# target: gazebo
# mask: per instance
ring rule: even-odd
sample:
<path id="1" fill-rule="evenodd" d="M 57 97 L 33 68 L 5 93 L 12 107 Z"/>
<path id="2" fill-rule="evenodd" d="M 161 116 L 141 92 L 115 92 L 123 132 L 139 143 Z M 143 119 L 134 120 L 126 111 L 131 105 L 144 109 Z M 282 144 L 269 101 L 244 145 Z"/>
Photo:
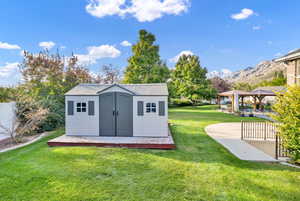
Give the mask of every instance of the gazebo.
<path id="1" fill-rule="evenodd" d="M 253 108 L 256 109 L 258 103 L 259 107 L 259 110 L 262 110 L 262 102 L 265 97 L 270 96 L 277 96 L 277 92 L 281 93 L 285 91 L 285 87 L 280 86 L 277 86 L 273 87 L 259 87 L 250 92 L 238 90 L 235 90 L 223 92 L 218 94 L 218 103 L 220 107 L 221 105 L 221 98 L 223 97 L 227 97 L 231 99 L 231 103 L 232 111 L 237 112 L 239 111 L 239 103 L 241 99 L 241 105 L 243 108 L 244 104 L 244 98 L 247 97 L 252 97 L 253 99 Z"/>

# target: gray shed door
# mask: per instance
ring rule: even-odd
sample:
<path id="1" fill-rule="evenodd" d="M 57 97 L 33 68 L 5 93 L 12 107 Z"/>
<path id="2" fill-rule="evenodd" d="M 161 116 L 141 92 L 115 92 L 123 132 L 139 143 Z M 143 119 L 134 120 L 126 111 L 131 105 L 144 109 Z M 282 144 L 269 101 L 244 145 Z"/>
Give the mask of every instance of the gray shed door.
<path id="1" fill-rule="evenodd" d="M 131 95 L 125 93 L 117 92 L 113 92 L 111 93 L 105 93 L 100 96 L 100 136 L 133 136 L 133 99 Z"/>
<path id="2" fill-rule="evenodd" d="M 115 121 L 115 117 L 114 113 L 115 109 L 115 94 L 113 93 L 106 93 L 101 95 L 100 96 L 100 105 L 99 109 L 100 109 L 99 113 L 100 117 L 99 115 L 100 125 L 99 123 L 100 129 L 100 136 L 115 136 L 115 126 L 116 128 Z"/>
<path id="3" fill-rule="evenodd" d="M 131 95 L 124 93 L 116 93 L 116 101 L 117 99 L 116 106 L 116 113 L 117 131 L 116 135 L 119 136 L 133 136 L 133 99 Z"/>

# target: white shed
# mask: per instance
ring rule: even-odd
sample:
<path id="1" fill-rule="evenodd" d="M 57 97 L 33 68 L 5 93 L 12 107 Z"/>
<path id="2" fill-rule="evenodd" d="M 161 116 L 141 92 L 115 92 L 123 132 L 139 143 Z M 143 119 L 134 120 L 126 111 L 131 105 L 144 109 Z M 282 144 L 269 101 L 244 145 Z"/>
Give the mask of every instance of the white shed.
<path id="1" fill-rule="evenodd" d="M 75 87 L 65 94 L 66 114 L 66 136 L 94 136 L 96 137 L 105 136 L 132 137 L 168 137 L 168 89 L 165 83 L 157 84 L 80 84 Z"/>

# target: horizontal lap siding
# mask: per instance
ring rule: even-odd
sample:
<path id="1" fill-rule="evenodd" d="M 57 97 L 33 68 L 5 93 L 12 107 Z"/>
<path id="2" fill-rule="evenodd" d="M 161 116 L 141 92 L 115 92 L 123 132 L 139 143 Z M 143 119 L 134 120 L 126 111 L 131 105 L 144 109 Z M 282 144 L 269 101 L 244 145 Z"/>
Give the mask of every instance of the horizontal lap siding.
<path id="1" fill-rule="evenodd" d="M 89 136 L 99 136 L 99 96 L 66 96 L 65 100 L 66 104 L 66 134 L 68 135 Z M 86 112 L 80 113 L 76 111 L 76 108 L 77 102 L 84 102 L 87 104 L 87 108 Z M 67 115 L 68 106 L 67 105 L 68 101 L 74 101 L 74 114 L 70 116 L 71 115 Z M 94 115 L 88 115 L 88 102 L 90 101 L 94 101 Z"/>
<path id="2" fill-rule="evenodd" d="M 133 123 L 133 136 L 139 136 L 160 137 L 166 137 L 168 134 L 168 103 L 167 96 L 134 96 L 133 99 L 133 116 L 134 114 Z M 145 107 L 148 102 L 151 103 L 156 103 L 156 113 L 146 113 Z M 163 116 L 159 116 L 159 103 L 160 101 L 164 101 L 165 105 L 165 115 Z M 144 111 L 143 115 L 142 116 L 138 116 L 138 111 L 137 113 L 138 105 L 138 101 L 143 101 Z"/>

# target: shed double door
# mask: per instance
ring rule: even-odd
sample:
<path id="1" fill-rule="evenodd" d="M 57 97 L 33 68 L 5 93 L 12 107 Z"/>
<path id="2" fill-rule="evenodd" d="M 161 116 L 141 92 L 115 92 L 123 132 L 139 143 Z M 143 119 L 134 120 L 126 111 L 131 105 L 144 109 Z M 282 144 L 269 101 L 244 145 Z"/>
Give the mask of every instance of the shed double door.
<path id="1" fill-rule="evenodd" d="M 133 136 L 133 100 L 132 95 L 120 92 L 112 92 L 108 93 L 100 94 L 99 120 L 100 120 L 99 124 L 100 128 L 100 136 L 119 136 L 128 137 Z"/>

